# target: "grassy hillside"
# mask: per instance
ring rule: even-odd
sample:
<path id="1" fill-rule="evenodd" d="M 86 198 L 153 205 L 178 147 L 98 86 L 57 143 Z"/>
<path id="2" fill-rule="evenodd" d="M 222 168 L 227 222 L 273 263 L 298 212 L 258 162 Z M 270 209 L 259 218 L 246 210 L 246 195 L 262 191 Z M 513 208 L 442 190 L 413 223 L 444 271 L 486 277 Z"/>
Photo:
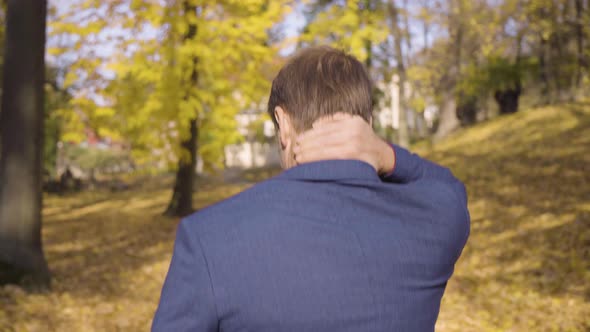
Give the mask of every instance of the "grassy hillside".
<path id="1" fill-rule="evenodd" d="M 444 298 L 439 326 L 442 331 L 590 331 L 590 104 L 574 104 L 531 110 L 485 123 L 457 134 L 427 153 L 429 157 L 451 168 L 466 184 L 470 200 L 469 205 L 472 221 L 471 237 Z"/>
<path id="2" fill-rule="evenodd" d="M 421 149 L 422 154 L 451 168 L 467 184 L 472 220 L 471 237 L 444 298 L 437 331 L 588 331 L 590 325 L 590 103 L 530 110 L 494 120 L 460 132 L 432 149 Z M 53 292 L 30 296 L 12 285 L 0 289 L 0 331 L 144 331 L 148 329 L 170 259 L 176 221 L 160 216 L 170 195 L 165 185 L 150 184 L 143 189 L 124 193 L 86 193 L 67 197 L 48 196 L 45 201 L 43 234 L 46 254 L 54 277 Z M 253 182 L 202 185 L 195 198 L 198 206 L 204 206 L 240 191 Z M 249 175 L 245 180 L 254 181 L 261 177 Z"/>

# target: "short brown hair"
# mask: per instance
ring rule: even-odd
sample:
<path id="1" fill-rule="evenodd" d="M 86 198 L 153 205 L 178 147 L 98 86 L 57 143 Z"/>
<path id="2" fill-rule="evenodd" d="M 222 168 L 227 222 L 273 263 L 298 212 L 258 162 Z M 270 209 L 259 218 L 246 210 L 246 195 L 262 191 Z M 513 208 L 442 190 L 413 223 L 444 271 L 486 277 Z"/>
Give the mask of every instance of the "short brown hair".
<path id="1" fill-rule="evenodd" d="M 306 49 L 295 55 L 280 71 L 273 81 L 268 104 L 268 111 L 276 126 L 277 124 L 274 114 L 274 109 L 278 106 L 282 107 L 290 116 L 296 131 L 300 132 L 311 128 L 314 121 L 322 117 L 340 112 L 361 116 L 369 123 L 372 115 L 372 109 L 371 82 L 363 64 L 354 57 L 343 52 L 329 47 L 315 47 Z"/>

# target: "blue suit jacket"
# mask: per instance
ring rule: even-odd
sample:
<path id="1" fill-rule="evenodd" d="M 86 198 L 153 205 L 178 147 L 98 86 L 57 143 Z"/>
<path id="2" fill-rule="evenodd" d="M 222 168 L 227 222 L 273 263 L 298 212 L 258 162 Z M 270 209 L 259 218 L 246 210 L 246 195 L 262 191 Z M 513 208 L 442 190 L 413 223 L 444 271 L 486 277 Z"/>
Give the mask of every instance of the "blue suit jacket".
<path id="1" fill-rule="evenodd" d="M 190 216 L 179 224 L 172 260 L 152 327 L 152 331 L 247 331 L 258 332 L 305 331 L 404 331 L 433 331 L 446 283 L 465 244 L 469 233 L 469 220 L 464 186 L 447 170 L 395 146 L 397 158 L 395 170 L 383 182 L 369 164 L 353 160 L 316 162 L 295 167 L 242 193 Z"/>

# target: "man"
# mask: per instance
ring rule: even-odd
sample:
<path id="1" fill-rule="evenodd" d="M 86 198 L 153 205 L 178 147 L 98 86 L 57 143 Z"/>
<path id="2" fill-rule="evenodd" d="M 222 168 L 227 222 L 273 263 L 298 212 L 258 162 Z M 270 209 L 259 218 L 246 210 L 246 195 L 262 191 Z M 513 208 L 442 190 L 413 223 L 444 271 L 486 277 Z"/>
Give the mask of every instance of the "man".
<path id="1" fill-rule="evenodd" d="M 464 246 L 469 232 L 469 218 L 464 187 L 449 171 L 397 147 L 392 147 L 377 137 L 371 129 L 371 85 L 363 65 L 351 56 L 329 48 L 313 48 L 296 55 L 279 73 L 273 82 L 268 109 L 276 124 L 283 165 L 287 171 L 244 192 L 186 218 L 179 224 L 172 261 L 152 327 L 152 331 L 254 331 L 258 332 L 307 331 L 433 331 L 445 285 Z"/>

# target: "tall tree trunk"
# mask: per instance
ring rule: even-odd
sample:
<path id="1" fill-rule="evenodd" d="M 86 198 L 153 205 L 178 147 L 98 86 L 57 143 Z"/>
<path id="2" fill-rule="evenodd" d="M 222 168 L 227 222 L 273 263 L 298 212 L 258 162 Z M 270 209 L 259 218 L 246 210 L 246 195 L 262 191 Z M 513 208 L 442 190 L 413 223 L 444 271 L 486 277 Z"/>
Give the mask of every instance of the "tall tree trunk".
<path id="1" fill-rule="evenodd" d="M 585 61 L 584 50 L 584 36 L 583 11 L 583 0 L 575 0 L 576 20 L 576 35 L 577 57 L 577 68 L 575 80 L 575 84 L 576 88 L 580 88 L 581 83 L 582 79 L 582 72 L 586 65 L 584 59 Z"/>
<path id="2" fill-rule="evenodd" d="M 548 73 L 546 52 L 547 48 L 547 41 L 543 35 L 539 32 L 540 38 L 540 43 L 538 56 L 540 71 L 540 79 L 542 83 L 541 94 L 544 104 L 552 102 L 552 93 L 549 80 Z"/>
<path id="3" fill-rule="evenodd" d="M 451 38 L 455 43 L 451 43 L 449 51 L 453 53 L 452 62 L 452 69 L 448 77 L 442 85 L 441 89 L 442 97 L 442 101 L 439 106 L 440 114 L 436 131 L 433 139 L 438 140 L 445 137 L 461 125 L 457 116 L 457 108 L 461 102 L 455 94 L 455 86 L 461 75 L 462 54 L 464 26 L 462 21 L 464 12 L 462 1 L 452 1 L 451 7 L 458 6 L 458 13 L 455 15 L 452 7 L 448 19 L 448 27 Z"/>
<path id="4" fill-rule="evenodd" d="M 427 19 L 425 17 L 423 20 L 423 51 L 422 49 L 424 58 L 425 57 L 428 57 L 429 53 L 428 55 L 429 46 L 428 39 L 430 29 L 430 25 Z"/>
<path id="5" fill-rule="evenodd" d="M 373 57 L 372 46 L 373 46 L 372 42 L 369 38 L 365 38 L 364 43 L 365 51 L 367 56 L 365 61 L 365 65 L 368 72 L 371 73 L 373 65 Z M 363 15 L 363 11 L 369 12 L 371 9 L 371 0 L 365 0 L 364 3 L 364 8 L 359 8 L 359 16 L 363 17 L 367 15 Z M 365 22 L 364 23 L 369 26 L 373 23 L 369 21 Z"/>
<path id="6" fill-rule="evenodd" d="M 192 198 L 195 175 L 197 151 L 197 139 L 198 137 L 197 120 L 191 120 L 190 125 L 190 137 L 183 141 L 181 144 L 183 150 L 189 152 L 189 158 L 180 158 L 176 175 L 172 198 L 165 212 L 165 215 L 182 217 L 194 212 L 192 204 Z"/>
<path id="7" fill-rule="evenodd" d="M 403 37 L 402 31 L 400 26 L 399 13 L 398 9 L 393 2 L 389 2 L 388 7 L 391 20 L 391 27 L 394 38 L 395 55 L 397 66 L 397 72 L 399 76 L 399 87 L 400 91 L 399 95 L 400 103 L 399 119 L 398 138 L 398 144 L 403 147 L 409 147 L 409 137 L 407 115 L 407 106 L 405 89 L 406 83 L 406 73 L 402 49 Z"/>
<path id="8" fill-rule="evenodd" d="M 372 44 L 371 40 L 367 39 L 364 42 L 365 46 L 365 50 L 367 55 L 367 57 L 365 61 L 365 65 L 368 73 L 371 73 L 372 69 L 372 61 L 373 55 L 372 48 Z"/>
<path id="9" fill-rule="evenodd" d="M 522 92 L 521 73 L 521 65 L 522 41 L 524 37 L 524 30 L 519 30 L 517 34 L 516 43 L 516 51 L 515 66 L 517 73 L 513 83 L 506 88 L 497 90 L 494 93 L 494 98 L 498 105 L 500 114 L 508 114 L 517 112 L 519 105 L 519 98 Z"/>
<path id="10" fill-rule="evenodd" d="M 408 141 L 410 141 L 412 137 L 420 137 L 420 133 L 418 121 L 419 113 L 423 110 L 418 110 L 411 107 L 410 102 L 414 97 L 414 95 L 417 91 L 418 85 L 414 86 L 414 85 L 409 86 L 408 95 L 404 95 L 405 104 L 407 108 L 406 119 L 408 134 Z M 412 61 L 413 51 L 412 39 L 409 18 L 410 9 L 409 8 L 408 0 L 403 0 L 403 20 L 404 24 L 403 31 L 403 35 L 405 39 L 406 52 L 404 62 L 405 60 L 405 72 L 407 68 L 411 68 L 413 63 Z M 407 119 L 407 114 L 411 115 L 410 119 Z M 407 74 L 405 80 L 407 83 Z"/>
<path id="11" fill-rule="evenodd" d="M 189 124 L 190 136 L 181 142 L 181 147 L 183 151 L 188 152 L 188 159 L 184 157 L 179 158 L 178 166 L 172 198 L 164 214 L 170 216 L 175 216 L 182 217 L 194 212 L 192 204 L 192 198 L 194 187 L 197 154 L 198 132 L 197 120 L 195 115 L 195 118 L 191 119 Z M 198 83 L 198 74 L 196 66 L 197 59 L 195 57 L 190 80 L 188 86 L 196 88 Z M 196 7 L 187 0 L 184 3 L 185 18 L 187 16 L 187 21 L 191 22 L 188 16 L 196 14 Z M 196 24 L 190 23 L 184 40 L 190 41 L 196 36 L 197 30 Z"/>
<path id="12" fill-rule="evenodd" d="M 564 78 L 564 76 L 570 77 L 572 76 L 570 71 L 562 67 L 565 58 L 564 41 L 564 34 L 559 27 L 561 26 L 560 21 L 560 16 L 565 17 L 564 11 L 559 11 L 559 4 L 560 0 L 553 0 L 552 9 L 552 17 L 553 21 L 552 24 L 555 28 L 551 36 L 549 45 L 550 47 L 550 54 L 551 64 L 550 62 L 551 75 L 554 81 L 555 91 L 557 94 L 557 100 L 561 101 L 563 98 L 565 88 L 563 83 L 570 84 Z M 554 56 L 556 52 L 558 56 Z"/>
<path id="13" fill-rule="evenodd" d="M 441 100 L 442 100 L 440 107 L 439 105 L 440 113 L 438 123 L 436 127 L 436 131 L 433 137 L 435 141 L 439 140 L 445 137 L 459 127 L 460 123 L 457 114 L 457 108 L 456 97 L 451 89 L 446 89 L 443 93 Z"/>
<path id="14" fill-rule="evenodd" d="M 50 283 L 49 270 L 43 254 L 41 234 L 42 184 L 42 163 L 44 108 L 44 90 L 43 86 L 45 70 L 44 57 L 47 2 L 43 0 L 8 0 L 6 34 L 4 59 L 3 88 L 0 117 L 1 148 L 0 163 L 0 284 L 19 283 L 34 288 L 48 288 Z"/>
<path id="15" fill-rule="evenodd" d="M 429 58 L 429 45 L 428 41 L 430 29 L 430 25 L 427 16 L 424 16 L 422 20 L 423 23 L 422 28 L 422 36 L 423 40 L 422 53 L 425 58 Z M 420 138 L 424 138 L 429 136 L 430 132 L 424 116 L 424 108 L 420 114 L 419 113 L 418 120 L 418 134 Z M 421 2 L 421 6 L 427 9 L 428 1 L 424 2 Z M 432 83 L 430 82 L 424 82 L 421 84 L 429 85 Z"/>
<path id="16" fill-rule="evenodd" d="M 409 15 L 409 9 L 408 0 L 404 0 L 403 2 L 404 16 L 403 14 L 404 26 L 404 33 L 406 44 L 406 49 L 407 47 L 406 53 L 407 57 L 406 58 L 406 63 L 408 67 L 411 67 L 412 63 L 411 64 L 412 46 L 412 40 L 410 32 Z"/>

